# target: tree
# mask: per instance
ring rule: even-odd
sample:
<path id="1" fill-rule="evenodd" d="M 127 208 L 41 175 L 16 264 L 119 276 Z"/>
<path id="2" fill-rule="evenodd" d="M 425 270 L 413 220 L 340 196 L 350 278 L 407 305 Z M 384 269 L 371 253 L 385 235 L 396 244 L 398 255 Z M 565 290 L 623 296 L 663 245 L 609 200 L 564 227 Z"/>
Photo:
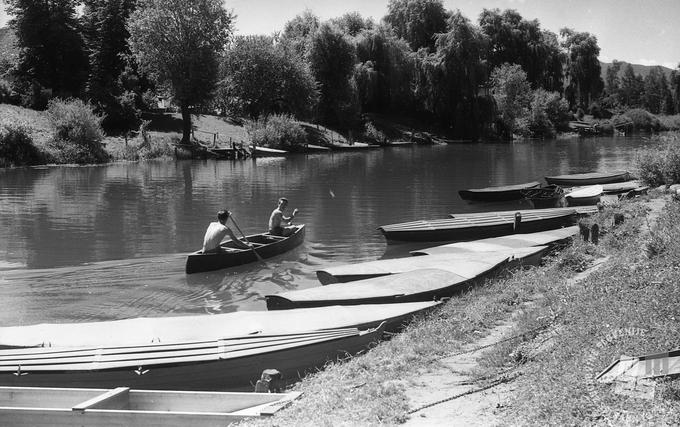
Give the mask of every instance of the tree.
<path id="1" fill-rule="evenodd" d="M 563 46 L 567 52 L 567 72 L 569 91 L 571 95 L 569 100 L 571 105 L 576 104 L 581 107 L 588 107 L 590 101 L 596 98 L 602 91 L 604 84 L 601 77 L 601 69 L 598 57 L 600 51 L 596 37 L 586 32 L 576 32 L 568 28 L 562 28 L 560 34 L 563 38 Z"/>
<path id="2" fill-rule="evenodd" d="M 48 1 L 26 0 L 7 0 L 9 14 L 13 16 L 10 25 L 16 32 L 18 44 L 21 49 L 17 71 L 18 78 L 24 86 L 24 90 L 46 88 L 50 89 L 55 96 L 66 97 L 77 96 L 81 94 L 87 74 L 88 65 L 76 13 L 77 0 L 54 0 Z M 44 107 L 47 105 L 32 105 L 36 107 Z"/>
<path id="3" fill-rule="evenodd" d="M 236 38 L 226 51 L 220 69 L 221 79 L 219 85 L 219 101 L 225 109 L 236 115 L 246 115 L 252 118 L 274 114 L 292 114 L 298 117 L 309 117 L 314 110 L 318 101 L 318 95 L 314 78 L 306 62 L 288 54 L 279 44 L 275 44 L 273 37 L 259 36 L 241 36 Z"/>
<path id="4" fill-rule="evenodd" d="M 293 54 L 302 60 L 306 58 L 311 44 L 312 37 L 316 32 L 320 25 L 319 19 L 311 10 L 307 9 L 302 13 L 285 24 L 283 33 L 281 36 L 281 43 Z"/>
<path id="5" fill-rule="evenodd" d="M 635 74 L 634 70 L 631 64 L 627 64 L 624 70 L 621 80 L 621 87 L 620 91 L 623 104 L 629 107 L 641 107 L 642 97 L 644 89 L 644 83 L 642 77 Z"/>
<path id="6" fill-rule="evenodd" d="M 322 122 L 335 125 L 347 125 L 354 121 L 358 112 L 358 107 L 356 97 L 356 88 L 350 78 L 354 69 L 355 61 L 355 55 L 354 46 L 338 28 L 328 23 L 323 23 L 312 37 L 308 56 L 311 69 L 320 87 L 320 118 Z"/>
<path id="7" fill-rule="evenodd" d="M 643 107 L 653 114 L 668 114 L 674 110 L 672 100 L 672 96 L 666 76 L 662 68 L 658 66 L 651 68 L 649 73 L 644 79 Z"/>
<path id="8" fill-rule="evenodd" d="M 364 30 L 370 30 L 374 28 L 374 22 L 369 18 L 364 19 L 358 12 L 348 12 L 339 18 L 333 19 L 330 22 L 335 25 L 344 33 L 352 37 L 356 36 Z"/>
<path id="9" fill-rule="evenodd" d="M 406 40 L 414 51 L 423 48 L 427 48 L 431 51 L 434 51 L 435 43 L 435 35 L 439 33 L 443 33 L 447 31 L 447 22 L 449 15 L 445 9 L 441 0 L 390 0 L 388 4 L 388 10 L 384 20 L 392 26 L 397 36 Z"/>
<path id="10" fill-rule="evenodd" d="M 490 79 L 493 94 L 497 107 L 503 129 L 502 132 L 507 137 L 511 138 L 518 128 L 518 119 L 528 116 L 529 106 L 532 99 L 531 88 L 527 80 L 527 75 L 519 65 L 506 63 L 497 68 L 492 71 Z"/>
<path id="11" fill-rule="evenodd" d="M 675 113 L 680 113 L 680 64 L 676 69 L 671 71 L 670 82 L 673 100 L 674 109 Z"/>
<path id="12" fill-rule="evenodd" d="M 174 99 L 180 106 L 183 123 L 182 143 L 190 143 L 191 127 L 191 111 L 192 107 L 206 103 L 211 97 L 216 86 L 219 64 L 219 56 L 224 50 L 232 29 L 234 17 L 233 13 L 224 9 L 222 0 L 140 0 L 136 9 L 130 17 L 129 28 L 131 49 L 142 70 L 147 72 L 160 84 L 168 84 Z"/>
<path id="13" fill-rule="evenodd" d="M 135 4 L 135 0 L 86 0 L 83 15 L 85 37 L 89 54 L 90 70 L 86 88 L 86 94 L 90 101 L 97 107 L 98 111 L 104 114 L 103 126 L 108 129 L 125 129 L 134 126 L 137 113 L 134 103 L 130 104 L 127 100 L 136 98 L 134 93 L 126 91 L 120 79 L 128 64 L 130 53 L 128 41 L 129 35 L 127 28 L 127 22 Z"/>

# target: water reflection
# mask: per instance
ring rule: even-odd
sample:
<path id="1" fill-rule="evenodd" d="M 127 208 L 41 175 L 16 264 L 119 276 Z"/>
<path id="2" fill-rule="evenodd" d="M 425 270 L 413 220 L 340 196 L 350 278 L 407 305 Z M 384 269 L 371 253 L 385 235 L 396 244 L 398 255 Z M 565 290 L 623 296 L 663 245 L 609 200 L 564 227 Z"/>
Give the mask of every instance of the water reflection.
<path id="1" fill-rule="evenodd" d="M 408 249 L 387 247 L 376 226 L 409 220 L 441 218 L 452 212 L 529 208 L 521 203 L 485 204 L 461 201 L 457 193 L 459 189 L 528 182 L 550 175 L 598 170 L 630 169 L 636 150 L 648 143 L 640 138 L 598 138 L 494 144 L 463 144 L 398 147 L 366 152 L 334 153 L 243 161 L 165 161 L 89 167 L 50 167 L 0 170 L 0 299 L 5 307 L 0 313 L 0 325 L 60 321 L 71 321 L 264 309 L 264 295 L 286 289 L 318 286 L 314 272 L 322 266 L 406 255 Z M 245 233 L 258 233 L 264 229 L 279 196 L 288 196 L 292 208 L 299 207 L 298 222 L 307 224 L 306 244 L 283 256 L 231 270 L 188 276 L 183 273 L 186 254 L 200 247 L 205 228 L 220 208 L 229 208 Z"/>

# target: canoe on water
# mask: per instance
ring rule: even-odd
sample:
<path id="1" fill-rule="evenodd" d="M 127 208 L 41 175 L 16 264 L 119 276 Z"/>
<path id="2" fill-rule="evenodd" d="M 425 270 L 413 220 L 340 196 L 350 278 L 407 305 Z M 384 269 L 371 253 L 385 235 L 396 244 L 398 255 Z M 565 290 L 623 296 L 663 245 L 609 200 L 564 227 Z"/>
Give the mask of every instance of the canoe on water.
<path id="1" fill-rule="evenodd" d="M 231 240 L 224 242 L 221 246 L 223 252 L 205 254 L 200 250 L 188 255 L 185 270 L 187 274 L 211 271 L 242 265 L 258 261 L 260 258 L 264 259 L 279 255 L 292 249 L 298 246 L 304 241 L 305 233 L 305 224 L 296 225 L 293 233 L 288 237 L 275 236 L 268 233 L 264 233 L 247 236 L 247 240 L 254 244 L 254 249 L 245 249 L 237 248 Z"/>
<path id="2" fill-rule="evenodd" d="M 574 206 L 595 205 L 599 202 L 603 191 L 602 185 L 592 185 L 573 190 L 565 195 L 565 199 L 570 206 Z"/>
<path id="3" fill-rule="evenodd" d="M 518 233 L 530 233 L 558 228 L 575 224 L 577 220 L 577 212 L 573 209 L 562 210 L 553 209 L 551 210 L 530 210 L 456 215 L 452 218 L 435 220 L 423 220 L 383 226 L 379 227 L 386 239 L 393 241 L 418 241 L 423 242 L 434 241 L 460 241 L 507 235 Z M 519 212 L 520 218 L 515 217 Z"/>
<path id="4" fill-rule="evenodd" d="M 595 172 L 576 174 L 572 174 L 552 176 L 546 176 L 545 179 L 548 184 L 554 184 L 562 186 L 579 186 L 624 182 L 630 179 L 630 174 L 626 171 L 614 171 L 612 172 Z"/>
<path id="5" fill-rule="evenodd" d="M 428 256 L 419 256 L 371 261 L 330 267 L 317 271 L 317 277 L 322 284 L 326 285 L 332 283 L 353 281 L 423 269 L 437 269 L 451 272 L 463 277 L 471 279 L 487 273 L 500 265 L 519 262 L 535 263 L 546 247 L 539 247 L 508 249 L 508 248 L 482 254 L 470 252 L 458 253 L 446 253 Z"/>
<path id="6" fill-rule="evenodd" d="M 0 419 L 3 425 L 15 427 L 32 427 L 39 426 L 62 427 L 84 426 L 167 427 L 204 427 L 225 426 L 256 417 L 271 416 L 300 396 L 301 392 L 269 393 L 198 392 L 185 391 L 141 390 L 119 387 L 113 389 L 37 387 L 0 387 Z"/>
<path id="7" fill-rule="evenodd" d="M 466 242 L 460 242 L 437 246 L 411 251 L 411 255 L 434 255 L 452 253 L 468 253 L 491 252 L 511 249 L 516 248 L 525 248 L 535 246 L 544 246 L 553 247 L 556 245 L 569 240 L 579 233 L 579 226 L 572 226 L 559 229 L 527 234 L 516 234 L 509 236 L 498 237 Z"/>
<path id="8" fill-rule="evenodd" d="M 169 390 L 250 391 L 264 369 L 276 369 L 283 375 L 284 383 L 290 384 L 312 370 L 322 367 L 328 362 L 362 351 L 381 338 L 385 328 L 381 327 L 361 331 L 355 328 L 316 330 L 291 334 L 258 335 L 210 340 L 120 347 L 110 346 L 69 349 L 59 348 L 26 348 L 0 351 L 0 386 L 43 387 L 47 386 L 116 388 L 122 384 L 132 388 Z"/>
<path id="9" fill-rule="evenodd" d="M 460 197 L 465 200 L 486 201 L 501 201 L 518 200 L 523 198 L 522 191 L 540 186 L 540 182 L 534 181 L 526 183 L 511 185 L 462 190 L 459 191 Z"/>
<path id="10" fill-rule="evenodd" d="M 320 330 L 344 328 L 368 329 L 376 327 L 384 322 L 387 331 L 397 330 L 413 316 L 433 309 L 439 304 L 432 302 L 381 305 L 377 304 L 348 307 L 335 306 L 295 310 L 286 312 L 242 311 L 211 315 L 200 315 L 151 318 L 138 318 L 109 321 L 56 324 L 43 324 L 0 327 L 0 349 L 11 349 L 35 347 L 68 348 L 127 346 L 217 340 L 226 337 L 284 334 L 289 334 L 308 331 L 312 327 Z"/>

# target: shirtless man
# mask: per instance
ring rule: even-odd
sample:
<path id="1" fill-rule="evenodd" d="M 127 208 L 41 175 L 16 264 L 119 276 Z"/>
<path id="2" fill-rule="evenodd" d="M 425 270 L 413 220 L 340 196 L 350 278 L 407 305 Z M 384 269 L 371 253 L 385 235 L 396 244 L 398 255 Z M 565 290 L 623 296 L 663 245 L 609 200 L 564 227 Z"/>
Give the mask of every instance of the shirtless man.
<path id="1" fill-rule="evenodd" d="M 218 221 L 210 223 L 204 237 L 204 241 L 202 251 L 204 253 L 216 253 L 221 251 L 222 249 L 220 245 L 223 239 L 228 235 L 234 243 L 237 248 L 248 249 L 252 248 L 249 244 L 242 241 L 234 235 L 233 231 L 229 227 L 225 226 L 231 214 L 227 209 L 217 212 L 217 219 Z"/>
<path id="2" fill-rule="evenodd" d="M 288 205 L 288 201 L 284 196 L 278 200 L 278 206 L 272 212 L 269 221 L 269 233 L 278 236 L 289 236 L 294 231 L 294 227 L 290 226 L 290 224 L 298 211 L 297 207 L 293 212 L 291 216 L 289 217 L 284 216 L 284 211 Z"/>

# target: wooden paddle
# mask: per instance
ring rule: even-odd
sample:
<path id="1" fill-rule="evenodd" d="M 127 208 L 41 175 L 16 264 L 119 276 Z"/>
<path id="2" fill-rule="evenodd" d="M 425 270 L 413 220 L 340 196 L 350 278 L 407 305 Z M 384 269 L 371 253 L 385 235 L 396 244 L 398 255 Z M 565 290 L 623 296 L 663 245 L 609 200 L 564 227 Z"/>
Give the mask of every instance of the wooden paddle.
<path id="1" fill-rule="evenodd" d="M 231 219 L 237 229 L 241 234 L 246 242 L 250 243 L 250 248 L 256 256 L 257 257 L 259 261 L 264 262 L 264 260 L 252 245 L 254 245 L 250 242 L 249 242 L 246 236 L 240 228 L 237 223 L 233 216 L 233 214 L 230 214 L 229 218 Z"/>

